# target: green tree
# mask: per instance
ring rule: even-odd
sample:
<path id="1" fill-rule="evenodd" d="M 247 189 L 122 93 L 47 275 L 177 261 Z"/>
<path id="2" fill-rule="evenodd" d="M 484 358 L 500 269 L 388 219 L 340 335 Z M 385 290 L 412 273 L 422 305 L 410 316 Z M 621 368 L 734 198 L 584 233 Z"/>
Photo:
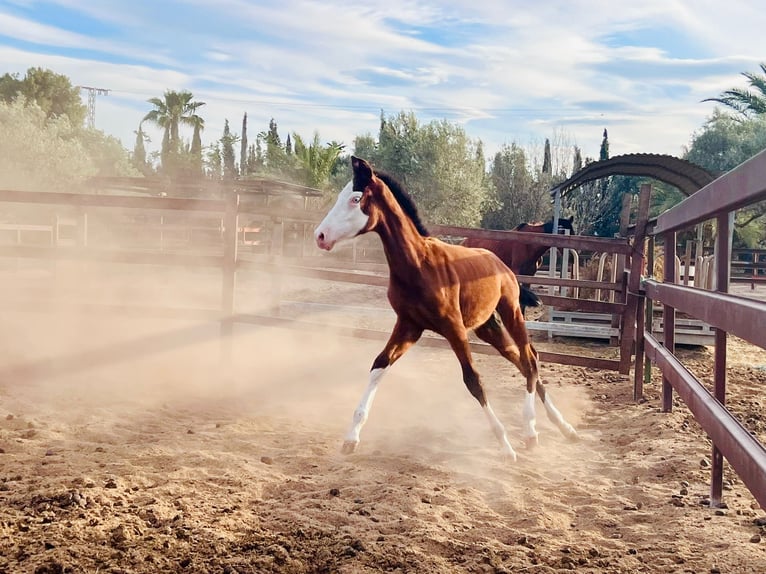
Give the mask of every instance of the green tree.
<path id="1" fill-rule="evenodd" d="M 685 151 L 684 158 L 716 174 L 721 174 L 734 168 L 766 148 L 766 115 L 760 115 L 744 118 L 736 118 L 715 109 L 712 115 L 700 130 L 693 135 L 690 147 Z M 737 246 L 766 247 L 766 202 L 762 202 L 748 208 L 736 211 L 735 228 L 735 242 Z"/>
<path id="2" fill-rule="evenodd" d="M 279 135 L 277 123 L 273 118 L 271 118 L 268 131 L 265 135 L 264 139 L 266 144 L 265 159 L 265 166 L 270 172 L 276 175 L 281 175 L 287 163 L 286 154 Z"/>
<path id="3" fill-rule="evenodd" d="M 259 155 L 259 151 L 256 144 L 250 144 L 248 151 L 247 168 L 247 174 L 250 175 L 255 173 L 262 168 L 261 161 Z"/>
<path id="4" fill-rule="evenodd" d="M 19 95 L 24 96 L 27 102 L 35 102 L 43 111 L 47 118 L 67 116 L 72 126 L 77 128 L 82 126 L 86 115 L 86 107 L 82 103 L 79 88 L 72 85 L 68 77 L 40 67 L 30 67 L 22 80 L 16 75 L 6 74 L 0 78 L 0 96 L 5 102 L 9 103 Z"/>
<path id="5" fill-rule="evenodd" d="M 204 126 L 204 120 L 197 114 L 197 110 L 206 103 L 193 100 L 193 94 L 188 91 L 177 91 L 167 90 L 162 98 L 152 98 L 147 101 L 155 107 L 146 114 L 142 121 L 150 121 L 163 129 L 163 139 L 161 153 L 162 169 L 168 175 L 173 177 L 178 174 L 182 149 L 182 143 L 179 131 L 181 125 L 193 127 L 198 137 Z"/>
<path id="6" fill-rule="evenodd" d="M 766 63 L 761 63 L 760 68 L 762 73 L 743 72 L 742 75 L 748 80 L 751 90 L 739 88 L 733 88 L 725 91 L 717 98 L 709 98 L 702 101 L 712 101 L 720 103 L 746 117 L 761 115 L 766 114 Z"/>
<path id="7" fill-rule="evenodd" d="M 412 112 L 407 113 L 400 111 L 397 115 L 386 118 L 381 111 L 381 116 L 377 150 L 377 163 L 384 169 L 396 175 L 405 185 L 409 185 L 410 181 L 418 171 L 418 158 L 419 138 L 421 134 L 421 127 L 416 115 Z"/>
<path id="8" fill-rule="evenodd" d="M 221 180 L 223 173 L 223 167 L 221 145 L 220 140 L 210 145 L 206 149 L 204 161 L 206 173 L 207 173 L 208 177 L 214 180 Z"/>
<path id="9" fill-rule="evenodd" d="M 318 132 L 314 132 L 313 140 L 307 146 L 299 134 L 294 133 L 294 156 L 298 163 L 298 173 L 304 185 L 316 188 L 322 187 L 326 185 L 336 161 L 343 149 L 343 145 L 334 141 L 325 145 L 321 144 Z"/>
<path id="10" fill-rule="evenodd" d="M 86 154 L 89 158 L 95 170 L 95 175 L 104 177 L 117 176 L 137 176 L 142 174 L 134 165 L 129 153 L 123 147 L 118 139 L 99 130 L 93 129 L 78 130 L 77 138 L 81 141 Z"/>
<path id="11" fill-rule="evenodd" d="M 572 173 L 572 175 L 580 171 L 583 166 L 583 162 L 581 150 L 578 146 L 574 146 Z"/>
<path id="12" fill-rule="evenodd" d="M 578 233 L 585 235 L 596 235 L 606 237 L 612 237 L 619 228 L 619 219 L 621 207 L 621 192 L 625 187 L 625 182 L 621 181 L 612 185 L 612 179 L 616 182 L 616 178 L 603 178 L 597 181 L 586 183 L 569 192 L 562 202 L 563 215 L 574 217 L 577 227 Z M 608 132 L 604 128 L 599 154 L 599 161 L 609 160 L 609 149 Z M 585 158 L 585 167 L 593 162 L 593 158 Z M 575 153 L 578 154 L 580 148 L 576 148 Z"/>
<path id="13" fill-rule="evenodd" d="M 479 224 L 488 195 L 488 189 L 485 183 L 485 161 L 481 142 L 470 139 L 463 128 L 446 120 L 432 122 L 422 127 L 417 138 L 416 156 L 413 160 L 414 171 L 410 187 L 429 222 L 464 226 L 475 226 Z"/>
<path id="14" fill-rule="evenodd" d="M 193 134 L 190 148 L 189 149 L 189 158 L 190 168 L 193 176 L 198 176 L 202 174 L 203 167 L 202 146 L 201 133 L 204 129 L 205 123 L 203 118 L 197 114 L 193 114 L 190 119 L 190 122 L 193 127 Z"/>
<path id="15" fill-rule="evenodd" d="M 23 96 L 22 82 L 19 78 L 18 74 L 5 73 L 4 75 L 0 77 L 0 99 L 6 103 L 11 103 L 19 96 Z"/>
<path id="16" fill-rule="evenodd" d="M 716 109 L 700 130 L 696 131 L 692 136 L 691 144 L 684 154 L 684 158 L 707 169 L 715 174 L 721 174 L 730 170 L 766 148 L 766 116 L 743 119 L 735 118 Z"/>
<path id="17" fill-rule="evenodd" d="M 491 183 L 490 200 L 487 204 L 487 209 L 482 221 L 482 227 L 494 229 L 512 229 L 521 223 L 543 219 L 550 200 L 533 195 L 534 183 L 533 175 L 528 166 L 526 154 L 522 148 L 515 143 L 505 145 L 495 154 L 489 170 L 489 179 Z"/>
<path id="18" fill-rule="evenodd" d="M 0 102 L 0 188 L 42 191 L 77 191 L 85 177 L 96 175 L 97 170 L 77 132 L 66 116 L 48 118 L 46 112 L 33 102 L 29 103 L 23 97 L 14 99 L 11 103 Z"/>
<path id="19" fill-rule="evenodd" d="M 354 141 L 354 155 L 367 159 L 376 165 L 380 164 L 378 154 L 378 144 L 374 137 L 369 133 L 356 137 Z M 349 167 L 349 175 L 351 175 L 351 171 Z"/>
<path id="20" fill-rule="evenodd" d="M 542 173 L 549 176 L 552 174 L 551 151 L 551 147 L 550 140 L 546 137 L 544 148 L 544 156 L 542 168 Z"/>
<path id="21" fill-rule="evenodd" d="M 605 127 L 599 153 L 599 161 L 603 161 L 609 159 L 610 155 L 609 154 L 609 148 L 608 133 Z"/>
<path id="22" fill-rule="evenodd" d="M 139 172 L 145 174 L 149 171 L 149 167 L 147 161 L 145 143 L 150 140 L 148 137 L 143 131 L 141 122 L 138 128 L 135 132 L 136 136 L 132 158 L 132 164 Z"/>
<path id="23" fill-rule="evenodd" d="M 223 134 L 220 140 L 221 148 L 221 155 L 223 171 L 223 178 L 227 180 L 232 180 L 236 178 L 238 172 L 234 148 L 235 144 L 239 141 L 239 136 L 231 133 L 228 120 L 226 118 L 224 126 Z"/>

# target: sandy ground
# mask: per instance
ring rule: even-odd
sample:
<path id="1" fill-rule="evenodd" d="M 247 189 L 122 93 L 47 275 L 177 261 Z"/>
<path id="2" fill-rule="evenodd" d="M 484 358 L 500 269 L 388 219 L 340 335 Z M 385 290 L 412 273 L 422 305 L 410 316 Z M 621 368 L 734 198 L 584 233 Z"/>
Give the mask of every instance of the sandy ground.
<path id="1" fill-rule="evenodd" d="M 269 328 L 237 328 L 232 368 L 220 368 L 217 326 L 3 310 L 0 385 L 0 573 L 311 572 L 597 572 L 760 573 L 766 569 L 766 515 L 731 470 L 726 471 L 725 509 L 707 507 L 710 443 L 681 403 L 670 413 L 661 413 L 657 373 L 641 405 L 631 402 L 632 380 L 613 373 L 553 365 L 542 366 L 542 377 L 563 413 L 582 435 L 578 443 L 566 442 L 538 409 L 539 447 L 525 450 L 520 435 L 523 380 L 513 367 L 494 355 L 475 357 L 490 398 L 520 456 L 515 465 L 504 461 L 480 409 L 460 382 L 460 369 L 450 351 L 415 347 L 385 378 L 356 454 L 344 457 L 338 450 L 380 343 Z M 744 425 L 766 441 L 766 352 L 732 341 L 729 402 Z M 380 291 L 360 288 L 316 290 L 304 283 L 289 296 L 383 307 Z M 697 375 L 710 379 L 712 351 L 702 348 L 681 352 Z M 611 352 L 597 343 L 569 340 L 568 345 L 583 352 Z M 182 281 L 188 294 L 199 286 Z M 125 294 L 141 289 L 125 284 Z"/>

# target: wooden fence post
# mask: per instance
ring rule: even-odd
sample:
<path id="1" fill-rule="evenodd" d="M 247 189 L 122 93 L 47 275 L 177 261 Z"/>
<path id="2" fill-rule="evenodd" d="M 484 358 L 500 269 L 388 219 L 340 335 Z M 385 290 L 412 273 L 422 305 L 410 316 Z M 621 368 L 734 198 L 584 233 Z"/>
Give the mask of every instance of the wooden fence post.
<path id="1" fill-rule="evenodd" d="M 644 250 L 650 200 L 651 196 L 651 185 L 643 184 L 640 191 L 635 231 L 633 241 L 633 248 L 630 258 L 630 273 L 626 291 L 626 305 L 622 320 L 622 327 L 620 347 L 620 373 L 629 374 L 634 341 L 636 336 L 636 325 L 641 322 L 637 318 L 641 274 L 644 266 Z"/>
<path id="2" fill-rule="evenodd" d="M 639 320 L 637 328 L 636 355 L 636 364 L 634 372 L 634 401 L 640 401 L 643 397 L 643 389 L 645 384 L 649 384 L 651 380 L 651 361 L 645 354 L 645 332 L 648 331 L 652 335 L 653 325 L 653 298 L 646 296 L 645 291 L 641 296 L 638 313 L 643 315 L 643 320 Z M 655 245 L 654 236 L 650 236 L 648 240 L 645 253 L 646 265 L 646 272 L 649 277 L 653 276 L 654 265 L 655 259 L 654 255 Z"/>
<path id="3" fill-rule="evenodd" d="M 226 197 L 226 207 L 224 221 L 223 248 L 222 277 L 221 322 L 220 326 L 221 344 L 221 360 L 230 363 L 232 353 L 233 319 L 235 303 L 236 275 L 238 243 L 238 226 L 239 194 L 232 193 Z"/>
<path id="4" fill-rule="evenodd" d="M 269 258 L 270 262 L 278 266 L 284 252 L 285 238 L 285 221 L 281 218 L 272 218 L 271 241 L 271 246 Z M 282 277 L 281 273 L 277 272 L 271 274 L 271 312 L 279 316 L 279 306 L 282 299 Z"/>

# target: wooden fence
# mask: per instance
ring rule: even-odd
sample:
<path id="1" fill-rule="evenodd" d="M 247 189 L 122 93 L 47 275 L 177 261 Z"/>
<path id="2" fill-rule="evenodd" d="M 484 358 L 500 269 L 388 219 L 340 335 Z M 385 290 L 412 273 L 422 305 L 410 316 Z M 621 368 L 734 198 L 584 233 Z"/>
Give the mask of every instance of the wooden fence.
<path id="1" fill-rule="evenodd" d="M 663 305 L 664 329 L 662 342 L 644 329 L 644 313 L 639 313 L 639 334 L 637 342 L 634 387 L 634 396 L 642 397 L 644 380 L 648 380 L 649 364 L 644 372 L 644 355 L 659 367 L 663 376 L 663 411 L 671 411 L 673 391 L 676 391 L 713 442 L 710 501 L 713 507 L 721 503 L 723 480 L 723 457 L 729 462 L 762 507 L 766 508 L 766 448 L 745 429 L 726 407 L 726 386 L 727 334 L 732 334 L 762 348 L 766 348 L 766 303 L 728 294 L 730 279 L 730 258 L 729 231 L 735 210 L 766 199 L 766 150 L 711 183 L 660 216 L 652 232 L 653 239 L 661 240 L 665 247 L 662 282 L 649 278 L 643 282 L 641 306 L 646 306 L 651 317 L 652 301 L 659 301 Z M 716 278 L 714 291 L 676 284 L 676 233 L 710 219 L 715 219 L 717 226 L 715 262 Z M 714 388 L 712 393 L 685 367 L 675 354 L 675 319 L 677 311 L 702 320 L 715 329 L 714 373 Z"/>
<path id="2" fill-rule="evenodd" d="M 251 270 L 273 273 L 277 278 L 283 275 L 385 287 L 388 281 L 386 265 L 360 261 L 363 257 L 352 247 L 348 257 L 307 255 L 306 242 L 311 240 L 311 231 L 323 214 L 300 209 L 277 208 L 266 205 L 242 205 L 236 193 L 229 194 L 226 200 L 145 197 L 0 190 L 0 204 L 50 206 L 50 240 L 28 244 L 18 239 L 0 246 L 0 256 L 53 260 L 60 259 L 136 264 L 175 265 L 219 268 L 221 272 L 221 303 L 219 313 L 224 340 L 229 338 L 237 322 L 321 330 L 327 327 L 299 320 L 291 321 L 271 315 L 237 313 L 235 302 L 236 270 Z M 619 334 L 620 359 L 542 351 L 541 359 L 547 362 L 615 370 L 624 373 L 629 372 L 634 334 L 632 317 L 637 303 L 629 283 L 631 274 L 620 271 L 615 282 L 603 282 L 544 276 L 520 277 L 524 282 L 551 288 L 551 293 L 540 294 L 543 303 L 563 313 L 577 311 L 608 314 L 616 319 L 613 330 Z M 432 226 L 432 232 L 443 237 L 483 237 L 520 240 L 530 243 L 576 250 L 584 249 L 615 254 L 629 262 L 636 251 L 629 239 L 611 239 Z M 140 226 L 142 233 L 154 228 L 156 242 L 132 250 L 104 248 L 88 212 L 130 214 L 134 226 Z M 610 290 L 616 294 L 612 301 L 583 300 L 562 295 L 567 288 Z M 337 333 L 385 341 L 390 333 L 354 327 L 337 327 Z M 189 242 L 195 230 L 205 236 L 209 245 L 211 236 L 217 237 L 211 248 L 201 249 Z M 283 255 L 289 228 L 297 235 L 298 248 L 290 258 Z M 167 317 L 167 312 L 150 306 L 130 312 Z M 477 342 L 472 345 L 476 353 L 495 353 L 487 344 Z M 208 217 L 205 224 L 179 223 L 185 217 Z M 177 249 L 179 232 L 191 246 L 191 250 Z M 440 338 L 426 338 L 423 345 L 447 346 Z M 265 255 L 251 252 L 262 240 L 269 250 Z M 24 224 L 6 224 L 8 232 L 20 234 Z M 530 322 L 530 328 L 544 331 L 552 325 Z M 214 310 L 188 309 L 191 317 Z M 581 325 L 570 327 L 573 336 L 583 333 Z M 556 324 L 557 333 L 566 332 L 568 325 Z M 251 226 L 253 220 L 262 221 L 264 226 Z M 109 233 L 117 233 L 116 225 L 109 225 Z M 369 248 L 374 239 L 362 238 Z M 38 225 L 34 229 L 39 232 L 48 226 Z M 116 306 L 104 306 L 104 310 L 116 310 Z"/>

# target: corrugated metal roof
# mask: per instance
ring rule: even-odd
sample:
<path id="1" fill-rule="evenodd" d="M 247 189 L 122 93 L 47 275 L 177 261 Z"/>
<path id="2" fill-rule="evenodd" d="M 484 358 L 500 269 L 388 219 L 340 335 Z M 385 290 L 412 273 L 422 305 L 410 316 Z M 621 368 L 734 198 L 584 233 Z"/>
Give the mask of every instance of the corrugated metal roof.
<path id="1" fill-rule="evenodd" d="M 697 165 L 688 161 L 668 155 L 641 153 L 616 156 L 602 161 L 590 163 L 566 180 L 556 186 L 551 190 L 552 194 L 560 188 L 562 197 L 572 190 L 588 182 L 614 175 L 637 176 L 650 177 L 674 186 L 680 190 L 684 195 L 689 196 L 714 180 L 717 176 Z"/>

